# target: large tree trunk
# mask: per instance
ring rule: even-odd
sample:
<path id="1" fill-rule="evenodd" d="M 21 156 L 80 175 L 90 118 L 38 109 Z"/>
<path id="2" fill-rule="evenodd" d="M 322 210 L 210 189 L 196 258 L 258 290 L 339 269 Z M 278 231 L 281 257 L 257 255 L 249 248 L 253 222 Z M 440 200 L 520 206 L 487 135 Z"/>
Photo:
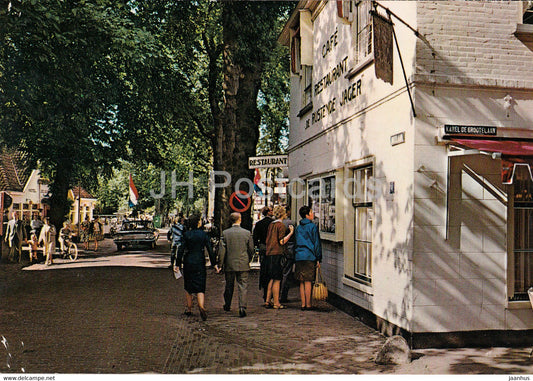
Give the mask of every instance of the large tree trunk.
<path id="1" fill-rule="evenodd" d="M 216 199 L 219 203 L 214 206 L 221 211 L 221 225 L 222 229 L 229 227 L 229 215 L 232 211 L 229 205 L 229 198 L 236 189 L 235 184 L 241 179 L 248 179 L 253 182 L 253 170 L 248 169 L 248 157 L 255 156 L 259 133 L 260 115 L 257 105 L 257 97 L 260 85 L 261 71 L 261 63 L 247 63 L 246 68 L 235 61 L 235 53 L 238 48 L 237 43 L 237 36 L 232 32 L 235 28 L 224 28 L 224 76 L 223 80 L 224 98 L 224 108 L 222 118 L 223 129 L 222 134 L 222 139 L 217 142 L 222 144 L 222 151 L 219 156 L 221 170 L 227 171 L 231 176 L 231 187 L 220 188 Z M 242 213 L 242 227 L 252 230 L 252 218 L 251 209 Z M 253 194 L 253 189 L 249 190 L 249 185 L 241 181 L 239 189 Z M 241 6 L 232 2 L 226 2 L 225 11 L 230 7 Z M 222 18 L 227 21 L 229 17 Z"/>
<path id="2" fill-rule="evenodd" d="M 70 180 L 73 170 L 73 166 L 71 162 L 65 159 L 57 164 L 51 185 L 51 191 L 52 195 L 50 199 L 50 217 L 51 223 L 56 227 L 57 233 L 61 228 L 63 223 L 68 216 L 71 205 L 68 199 L 68 192 L 70 188 Z"/>

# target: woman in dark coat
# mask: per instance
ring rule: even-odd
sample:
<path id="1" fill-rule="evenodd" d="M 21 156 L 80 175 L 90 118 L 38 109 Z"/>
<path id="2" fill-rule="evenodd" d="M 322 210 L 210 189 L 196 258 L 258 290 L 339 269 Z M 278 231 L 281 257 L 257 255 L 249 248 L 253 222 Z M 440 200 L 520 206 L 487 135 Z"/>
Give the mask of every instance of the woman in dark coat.
<path id="1" fill-rule="evenodd" d="M 185 314 L 189 316 L 192 314 L 192 308 L 193 294 L 197 294 L 198 306 L 202 320 L 207 320 L 207 314 L 204 306 L 206 283 L 206 264 L 204 252 L 204 247 L 208 251 L 211 264 L 216 263 L 209 236 L 201 229 L 201 217 L 196 215 L 189 218 L 189 226 L 191 230 L 184 233 L 183 242 L 179 249 L 177 257 L 177 266 L 183 266 L 184 287 L 186 292 L 186 302 L 187 304 Z"/>

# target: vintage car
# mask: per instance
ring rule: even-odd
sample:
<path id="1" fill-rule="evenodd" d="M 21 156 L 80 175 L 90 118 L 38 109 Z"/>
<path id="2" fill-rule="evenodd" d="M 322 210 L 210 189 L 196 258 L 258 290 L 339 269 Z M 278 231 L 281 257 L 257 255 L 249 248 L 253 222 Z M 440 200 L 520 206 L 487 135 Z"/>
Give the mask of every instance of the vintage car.
<path id="1" fill-rule="evenodd" d="M 119 251 L 126 247 L 141 246 L 148 246 L 151 248 L 155 248 L 157 240 L 159 236 L 159 231 L 155 229 L 152 221 L 144 220 L 124 220 L 122 224 L 121 229 L 116 232 L 113 237 L 113 240 L 117 247 L 118 252 Z"/>

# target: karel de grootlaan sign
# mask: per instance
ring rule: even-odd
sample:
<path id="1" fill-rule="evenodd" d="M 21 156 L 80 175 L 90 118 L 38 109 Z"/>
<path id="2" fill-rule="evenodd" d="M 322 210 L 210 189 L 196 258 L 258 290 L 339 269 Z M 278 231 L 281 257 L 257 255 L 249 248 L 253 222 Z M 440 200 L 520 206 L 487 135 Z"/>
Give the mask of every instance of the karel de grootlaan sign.
<path id="1" fill-rule="evenodd" d="M 487 126 L 478 126 L 456 125 L 445 125 L 444 130 L 445 134 L 455 135 L 459 134 L 478 135 L 497 135 L 497 127 Z"/>

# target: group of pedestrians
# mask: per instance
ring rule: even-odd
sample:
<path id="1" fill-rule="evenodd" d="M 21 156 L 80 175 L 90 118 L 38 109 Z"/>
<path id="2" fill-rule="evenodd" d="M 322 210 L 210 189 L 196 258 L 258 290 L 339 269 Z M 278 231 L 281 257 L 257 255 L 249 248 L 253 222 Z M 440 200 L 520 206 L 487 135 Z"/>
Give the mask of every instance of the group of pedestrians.
<path id="1" fill-rule="evenodd" d="M 94 240 L 94 251 L 98 251 L 98 241 L 102 239 L 103 235 L 103 227 L 98 216 L 92 220 L 90 220 L 89 216 L 86 216 L 80 227 L 80 242 L 83 242 L 85 250 L 87 251 L 89 250 L 90 242 Z"/>
<path id="2" fill-rule="evenodd" d="M 186 304 L 185 315 L 192 315 L 193 295 L 197 296 L 198 307 L 202 320 L 207 320 L 207 312 L 205 308 L 206 273 L 204 249 L 208 253 L 210 262 L 216 273 L 224 272 L 225 278 L 224 301 L 223 310 L 230 311 L 235 287 L 237 283 L 239 313 L 240 317 L 246 317 L 248 284 L 250 263 L 257 247 L 260 258 L 260 267 L 259 288 L 263 290 L 264 308 L 285 309 L 288 294 L 290 278 L 294 269 L 294 278 L 300 282 L 301 311 L 311 309 L 311 291 L 316 269 L 322 260 L 321 244 L 317 226 L 313 223 L 314 215 L 312 209 L 307 206 L 300 208 L 299 213 L 302 219 L 297 227 L 290 217 L 289 208 L 280 205 L 272 209 L 266 206 L 262 211 L 263 219 L 256 223 L 253 233 L 241 227 L 241 214 L 236 212 L 230 215 L 231 227 L 222 232 L 218 246 L 218 259 L 215 253 L 209 236 L 201 227 L 202 223 L 199 216 L 192 216 L 185 225 L 183 217 L 179 217 L 171 227 L 168 238 L 171 242 L 171 267 L 182 270 L 186 295 Z"/>
<path id="3" fill-rule="evenodd" d="M 23 221 L 19 217 L 19 212 L 13 210 L 12 218 L 8 221 L 4 240 L 9 245 L 9 253 L 8 260 L 21 263 L 22 259 L 22 246 L 25 242 L 29 247 L 29 261 L 38 260 L 38 251 L 42 249 L 45 260 L 45 265 L 53 264 L 52 255 L 55 251 L 55 247 L 56 231 L 54 226 L 50 222 L 49 217 L 45 217 L 43 222 L 38 214 L 34 214 L 33 219 L 29 222 L 27 216 Z"/>

